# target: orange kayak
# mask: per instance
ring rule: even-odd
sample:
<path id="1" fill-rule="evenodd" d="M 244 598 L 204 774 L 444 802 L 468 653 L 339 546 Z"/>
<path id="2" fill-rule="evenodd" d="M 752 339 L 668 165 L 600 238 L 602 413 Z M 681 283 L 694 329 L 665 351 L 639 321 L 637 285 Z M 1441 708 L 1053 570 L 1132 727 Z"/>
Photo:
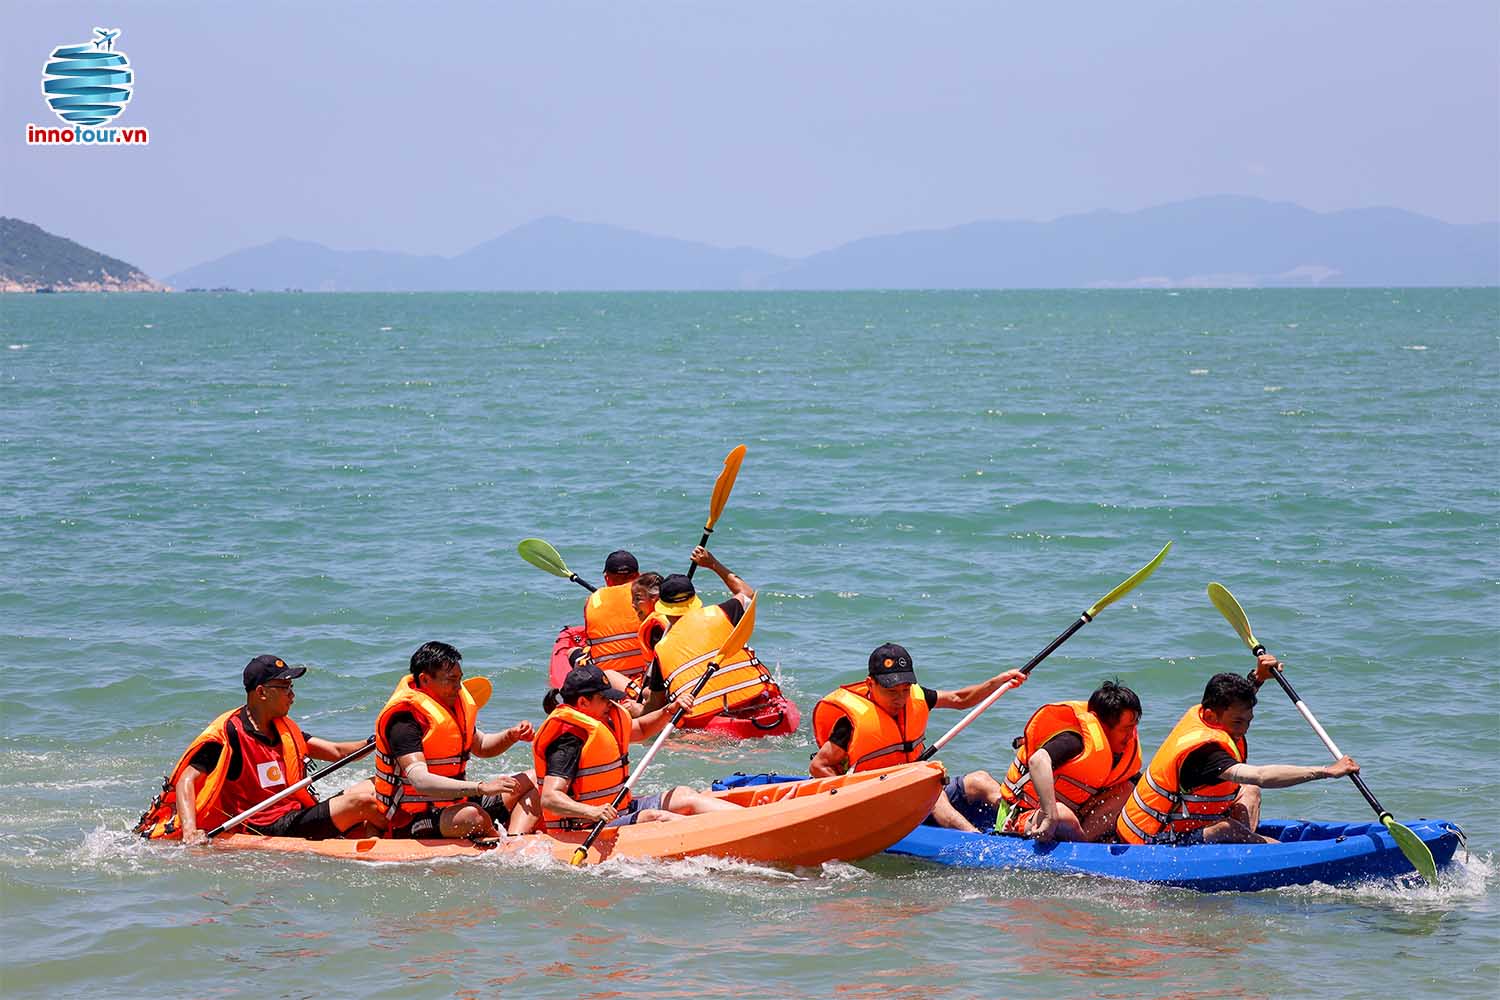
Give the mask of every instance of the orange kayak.
<path id="1" fill-rule="evenodd" d="M 911 832 L 931 812 L 946 779 L 941 763 L 930 761 L 829 778 L 737 788 L 712 794 L 747 807 L 742 811 L 705 813 L 672 821 L 638 824 L 606 830 L 590 849 L 589 864 L 615 857 L 672 859 L 699 856 L 719 856 L 784 866 L 813 866 L 836 860 L 852 861 L 881 852 Z M 517 852 L 549 852 L 555 859 L 568 861 L 587 831 L 572 833 L 532 834 L 479 843 L 463 840 L 356 839 L 310 840 L 231 833 L 214 839 L 215 848 L 298 853 L 376 862 L 405 862 Z"/>

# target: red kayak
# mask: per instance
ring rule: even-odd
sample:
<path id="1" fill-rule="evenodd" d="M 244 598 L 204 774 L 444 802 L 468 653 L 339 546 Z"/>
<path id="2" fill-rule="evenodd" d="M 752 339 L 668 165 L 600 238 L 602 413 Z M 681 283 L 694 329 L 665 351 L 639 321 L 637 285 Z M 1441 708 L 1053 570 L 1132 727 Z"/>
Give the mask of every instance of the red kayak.
<path id="1" fill-rule="evenodd" d="M 722 714 L 685 720 L 680 728 L 690 730 L 699 730 L 735 738 L 756 738 L 794 733 L 800 723 L 800 713 L 794 704 L 778 693 L 768 703 L 749 707 L 740 714 Z M 584 627 L 575 625 L 563 627 L 554 645 L 549 667 L 549 685 L 555 688 L 560 686 L 570 667 L 568 656 L 573 649 L 586 645 Z"/>

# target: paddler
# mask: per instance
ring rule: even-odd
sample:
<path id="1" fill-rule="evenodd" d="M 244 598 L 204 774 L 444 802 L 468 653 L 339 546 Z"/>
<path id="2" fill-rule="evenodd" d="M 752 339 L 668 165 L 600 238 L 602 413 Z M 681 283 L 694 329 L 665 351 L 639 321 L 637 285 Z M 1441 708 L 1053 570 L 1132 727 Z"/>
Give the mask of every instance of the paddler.
<path id="1" fill-rule="evenodd" d="M 499 829 L 522 834 L 534 828 L 539 814 L 535 785 L 527 771 L 476 782 L 467 778 L 467 760 L 472 756 L 492 758 L 534 735 L 530 721 L 522 721 L 497 734 L 476 729 L 477 704 L 462 683 L 461 652 L 446 642 L 427 642 L 411 655 L 408 676 L 403 676 L 380 713 L 376 725 L 376 796 L 389 823 L 391 836 L 409 838 L 490 837 Z"/>
<path id="2" fill-rule="evenodd" d="M 1020 686 L 1027 679 L 1019 670 L 1010 670 L 956 691 L 941 691 L 918 685 L 910 653 L 900 644 L 886 643 L 870 653 L 867 676 L 863 681 L 839 687 L 817 703 L 813 715 L 814 740 L 819 748 L 811 760 L 810 775 L 817 778 L 876 769 L 918 759 L 923 751 L 927 718 L 932 708 L 969 709 L 1007 682 Z M 987 771 L 977 770 L 951 778 L 928 820 L 930 824 L 970 832 L 995 826 L 1002 788 Z"/>
<path id="3" fill-rule="evenodd" d="M 1044 705 L 1034 713 L 1013 745 L 1017 748 L 1001 791 L 1005 813 L 999 829 L 1044 841 L 1056 840 L 1094 842 L 1114 835 L 1117 819 L 1140 774 L 1141 758 L 1137 730 L 1141 712 L 1139 696 L 1113 679 L 1102 683 L 1085 702 L 1071 701 Z"/>
<path id="4" fill-rule="evenodd" d="M 1271 843 L 1275 840 L 1258 833 L 1262 788 L 1281 788 L 1358 773 L 1359 765 L 1348 755 L 1329 765 L 1249 765 L 1246 735 L 1253 719 L 1258 685 L 1283 665 L 1267 652 L 1259 656 L 1253 676 L 1219 673 L 1208 681 L 1200 703 L 1187 710 L 1152 759 L 1120 815 L 1116 830 L 1121 841 L 1134 844 Z"/>
<path id="5" fill-rule="evenodd" d="M 603 570 L 605 585 L 589 595 L 584 604 L 584 626 L 586 643 L 591 660 L 602 669 L 610 670 L 624 676 L 628 682 L 638 680 L 646 671 L 647 657 L 640 644 L 639 633 L 641 617 L 637 614 L 631 586 L 641 576 L 637 557 L 625 550 L 615 550 L 605 559 Z"/>
<path id="6" fill-rule="evenodd" d="M 703 546 L 694 547 L 691 561 L 716 573 L 732 595 L 716 605 L 704 606 L 690 577 L 680 573 L 663 578 L 653 613 L 641 625 L 642 643 L 654 659 L 647 672 L 645 705 L 648 711 L 691 690 L 739 621 L 755 595 L 755 590 Z M 755 654 L 748 646 L 721 665 L 697 698 L 698 714 L 705 715 L 705 706 L 714 705 L 719 713 L 738 714 L 756 711 L 781 692 Z"/>
<path id="7" fill-rule="evenodd" d="M 627 799 L 618 810 L 611 803 L 629 776 L 628 745 L 652 738 L 665 728 L 678 708 L 691 708 L 691 692 L 662 708 L 634 719 L 619 704 L 625 695 L 611 685 L 597 665 L 585 663 L 570 670 L 558 692 L 562 701 L 538 730 L 533 746 L 534 770 L 540 778 L 543 821 L 546 831 L 583 830 L 604 819 L 612 826 L 676 819 L 681 815 L 736 809 L 737 805 L 685 786 L 674 787 L 663 794 Z"/>
<path id="8" fill-rule="evenodd" d="M 180 838 L 185 845 L 205 841 L 206 832 L 306 777 L 305 757 L 333 762 L 362 748 L 364 741 L 336 742 L 305 734 L 288 715 L 295 699 L 292 682 L 306 673 L 306 667 L 291 667 L 282 658 L 267 654 L 252 658 L 242 672 L 246 703 L 218 717 L 192 742 L 176 764 L 161 793 L 140 819 L 135 831 L 148 839 Z M 252 816 L 243 828 L 256 834 L 314 839 L 336 838 L 364 824 L 383 827 L 383 811 L 370 781 L 363 781 L 330 798 L 318 801 L 309 786 Z"/>

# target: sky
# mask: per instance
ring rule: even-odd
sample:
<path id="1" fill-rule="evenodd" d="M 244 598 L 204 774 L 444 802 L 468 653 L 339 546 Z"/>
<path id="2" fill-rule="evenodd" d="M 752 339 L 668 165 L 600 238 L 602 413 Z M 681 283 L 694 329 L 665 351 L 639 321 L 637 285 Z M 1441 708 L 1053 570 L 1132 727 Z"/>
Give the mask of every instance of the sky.
<path id="1" fill-rule="evenodd" d="M 1157 2 L 1062 4 L 784 0 L 667 2 L 271 2 L 235 4 L 177 0 L 84 3 L 6 0 L 0 39 L 0 215 L 20 217 L 161 276 L 281 236 L 338 247 L 453 255 L 541 216 L 556 215 L 697 241 L 802 256 L 866 236 L 1000 219 L 1042 220 L 1100 209 L 1127 211 L 1213 193 L 1294 202 L 1318 211 L 1389 205 L 1457 223 L 1500 220 L 1500 3 L 1483 2 Z M 60 125 L 40 95 L 41 69 L 54 46 L 91 41 L 93 26 L 116 28 L 135 75 L 133 99 L 113 125 L 148 127 L 151 144 L 137 148 L 30 147 L 25 125 Z"/>

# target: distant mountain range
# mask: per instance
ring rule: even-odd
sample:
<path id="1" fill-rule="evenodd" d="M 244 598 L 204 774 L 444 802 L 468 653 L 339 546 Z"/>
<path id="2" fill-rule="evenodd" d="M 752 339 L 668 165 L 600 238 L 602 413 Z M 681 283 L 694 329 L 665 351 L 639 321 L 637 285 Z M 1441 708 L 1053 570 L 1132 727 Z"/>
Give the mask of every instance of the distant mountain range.
<path id="1" fill-rule="evenodd" d="M 343 251 L 288 238 L 248 248 L 174 274 L 166 280 L 177 289 L 348 291 L 473 291 L 1079 288 L 1393 286 L 1500 286 L 1500 222 L 1457 225 L 1394 209 L 1362 209 L 1327 213 L 1251 198 L 1218 195 L 1126 213 L 1101 211 L 1040 222 L 985 222 L 864 239 L 797 260 L 746 247 L 725 248 L 555 217 L 533 221 L 455 257 L 423 256 L 375 250 Z M 16 220 L 2 220 L 5 225 L 24 227 L 30 262 L 17 271 L 8 230 L 0 228 L 0 287 L 26 291 L 52 274 L 92 275 L 102 287 L 125 271 L 150 281 L 130 266 L 99 255 L 91 270 L 78 255 L 92 252 Z M 37 235 L 53 241 L 44 252 Z"/>
<path id="2" fill-rule="evenodd" d="M 36 225 L 14 218 L 0 217 L 0 292 L 71 291 L 167 291 L 166 287 L 154 281 L 146 274 L 126 262 L 98 253 L 72 241 L 47 232 Z"/>

